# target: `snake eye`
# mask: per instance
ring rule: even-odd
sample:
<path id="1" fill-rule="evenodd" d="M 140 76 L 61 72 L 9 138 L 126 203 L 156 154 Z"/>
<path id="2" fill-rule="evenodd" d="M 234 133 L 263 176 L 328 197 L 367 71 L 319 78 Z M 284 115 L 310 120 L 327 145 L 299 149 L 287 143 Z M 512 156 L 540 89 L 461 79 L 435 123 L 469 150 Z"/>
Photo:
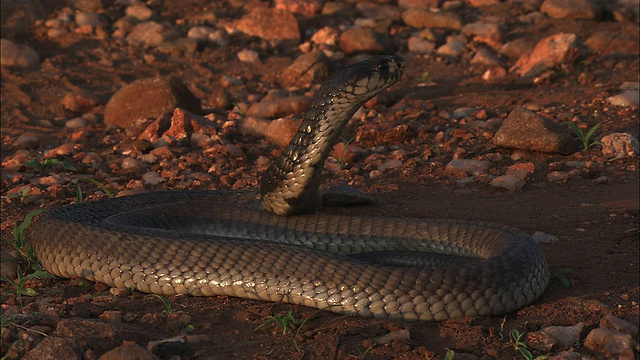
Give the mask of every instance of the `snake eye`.
<path id="1" fill-rule="evenodd" d="M 387 62 L 382 62 L 378 64 L 377 64 L 376 68 L 380 73 L 383 78 L 386 77 L 389 71 L 389 66 Z"/>

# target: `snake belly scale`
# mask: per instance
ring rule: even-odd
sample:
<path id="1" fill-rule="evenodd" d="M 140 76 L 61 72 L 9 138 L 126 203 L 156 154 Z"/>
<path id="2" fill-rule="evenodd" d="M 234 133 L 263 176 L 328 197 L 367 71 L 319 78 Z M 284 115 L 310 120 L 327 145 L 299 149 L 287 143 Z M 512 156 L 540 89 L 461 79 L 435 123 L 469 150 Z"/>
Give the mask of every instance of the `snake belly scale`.
<path id="1" fill-rule="evenodd" d="M 51 210 L 37 221 L 30 233 L 35 252 L 45 269 L 55 275 L 70 278 L 83 278 L 120 288 L 134 288 L 143 292 L 171 295 L 184 294 L 199 296 L 226 295 L 251 299 L 293 303 L 340 313 L 380 318 L 435 321 L 463 316 L 498 315 L 519 309 L 535 301 L 546 289 L 550 276 L 548 266 L 538 246 L 527 233 L 512 227 L 470 221 L 346 216 L 314 214 L 320 204 L 318 187 L 323 164 L 345 124 L 362 104 L 400 79 L 405 61 L 397 56 L 378 56 L 343 69 L 332 75 L 318 92 L 291 143 L 264 174 L 261 183 L 262 209 L 238 198 L 242 194 L 213 191 L 162 191 L 78 204 Z M 464 261 L 434 265 L 428 260 L 417 267 L 393 259 L 403 254 L 452 257 Z"/>

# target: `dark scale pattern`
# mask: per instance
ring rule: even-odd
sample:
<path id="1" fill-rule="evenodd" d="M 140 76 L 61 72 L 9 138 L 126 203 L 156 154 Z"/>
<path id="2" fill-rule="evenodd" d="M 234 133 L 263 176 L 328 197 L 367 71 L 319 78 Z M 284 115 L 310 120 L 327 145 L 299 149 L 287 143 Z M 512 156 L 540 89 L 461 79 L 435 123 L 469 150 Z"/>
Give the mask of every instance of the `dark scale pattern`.
<path id="1" fill-rule="evenodd" d="M 497 315 L 516 310 L 534 301 L 543 293 L 549 282 L 549 266 L 532 238 L 518 229 L 487 224 L 450 220 L 404 219 L 313 215 L 277 216 L 315 212 L 319 204 L 318 189 L 322 167 L 342 128 L 360 106 L 379 92 L 398 81 L 405 61 L 395 56 L 380 56 L 344 69 L 331 77 L 319 91 L 293 140 L 262 177 L 262 204 L 270 212 L 244 205 L 235 194 L 209 191 L 185 191 L 157 192 L 74 205 L 50 211 L 35 223 L 30 233 L 35 252 L 45 269 L 58 276 L 99 281 L 118 288 L 135 288 L 140 291 L 161 294 L 189 294 L 197 296 L 226 295 L 271 301 L 281 301 L 369 317 L 433 321 L 469 315 Z M 407 266 L 399 266 L 391 255 L 404 253 L 431 253 L 426 259 L 408 260 Z M 445 266 L 432 268 L 434 257 Z"/>

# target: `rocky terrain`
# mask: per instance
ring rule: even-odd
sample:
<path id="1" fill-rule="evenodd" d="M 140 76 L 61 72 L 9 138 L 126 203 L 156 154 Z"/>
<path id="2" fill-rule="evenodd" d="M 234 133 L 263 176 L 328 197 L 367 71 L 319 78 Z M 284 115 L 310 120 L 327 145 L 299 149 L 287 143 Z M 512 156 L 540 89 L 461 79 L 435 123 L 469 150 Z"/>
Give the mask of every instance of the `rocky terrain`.
<path id="1" fill-rule="evenodd" d="M 625 0 L 516 0 L 242 1 L 98 0 L 36 1 L 3 1 L 1 9 L 2 253 L 2 359 L 326 359 L 517 359 L 544 355 L 551 359 L 637 359 L 639 310 L 638 155 L 638 2 Z M 288 142 L 321 82 L 335 70 L 374 54 L 399 54 L 408 61 L 403 80 L 365 105 L 350 122 L 325 167 L 325 186 L 351 185 L 371 197 L 373 205 L 321 209 L 327 213 L 470 219 L 513 225 L 535 235 L 554 273 L 548 290 L 534 305 L 500 318 L 466 318 L 436 323 L 410 323 L 342 316 L 303 307 L 230 298 L 157 297 L 78 280 L 47 278 L 29 256 L 29 220 L 36 212 L 83 201 L 164 189 L 219 189 L 256 194 L 260 175 Z M 287 332 L 273 323 L 257 328 L 268 320 L 291 321 Z"/>

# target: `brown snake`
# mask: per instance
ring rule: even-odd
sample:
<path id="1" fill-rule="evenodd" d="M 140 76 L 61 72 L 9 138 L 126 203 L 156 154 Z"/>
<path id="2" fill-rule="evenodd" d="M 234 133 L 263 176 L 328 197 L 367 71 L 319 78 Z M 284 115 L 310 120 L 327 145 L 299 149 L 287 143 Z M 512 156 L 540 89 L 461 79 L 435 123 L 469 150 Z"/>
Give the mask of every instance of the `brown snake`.
<path id="1" fill-rule="evenodd" d="M 263 175 L 261 190 L 264 210 L 237 199 L 235 195 L 211 191 L 164 191 L 78 204 L 52 210 L 38 220 L 31 233 L 34 250 L 45 269 L 55 275 L 70 278 L 83 278 L 121 288 L 134 288 L 143 292 L 205 296 L 222 295 L 299 304 L 340 313 L 380 318 L 433 321 L 463 316 L 503 314 L 523 307 L 535 301 L 547 287 L 550 275 L 547 263 L 532 237 L 517 228 L 468 221 L 319 215 L 314 213 L 320 205 L 318 186 L 324 162 L 345 124 L 362 104 L 400 79 L 405 62 L 399 56 L 378 56 L 336 72 L 318 92 L 297 133 L 290 144 Z"/>

